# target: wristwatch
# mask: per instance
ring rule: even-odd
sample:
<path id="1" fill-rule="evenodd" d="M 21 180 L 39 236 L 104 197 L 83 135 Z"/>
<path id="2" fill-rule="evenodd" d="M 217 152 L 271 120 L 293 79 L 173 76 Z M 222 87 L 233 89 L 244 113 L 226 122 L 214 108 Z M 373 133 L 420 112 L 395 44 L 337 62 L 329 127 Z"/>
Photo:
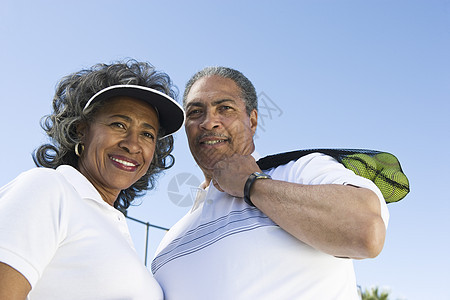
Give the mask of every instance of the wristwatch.
<path id="1" fill-rule="evenodd" d="M 272 179 L 270 175 L 260 172 L 253 172 L 248 178 L 245 184 L 244 189 L 244 201 L 249 205 L 255 207 L 255 206 L 250 199 L 250 191 L 253 184 L 257 179 Z"/>

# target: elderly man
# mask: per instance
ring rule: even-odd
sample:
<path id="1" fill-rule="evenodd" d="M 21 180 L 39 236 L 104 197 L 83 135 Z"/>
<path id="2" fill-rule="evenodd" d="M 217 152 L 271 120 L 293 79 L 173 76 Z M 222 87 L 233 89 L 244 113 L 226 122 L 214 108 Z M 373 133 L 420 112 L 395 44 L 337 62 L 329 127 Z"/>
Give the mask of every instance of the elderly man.
<path id="1" fill-rule="evenodd" d="M 371 181 L 356 175 L 331 157 L 320 153 L 312 153 L 283 165 L 262 171 L 251 154 L 254 150 L 253 136 L 257 127 L 257 96 L 252 83 L 239 71 L 222 67 L 208 67 L 194 75 L 187 84 L 183 99 L 187 117 L 185 127 L 192 155 L 204 174 L 205 181 L 201 184 L 193 207 L 166 235 L 160 245 L 152 265 L 152 271 L 164 290 L 166 299 L 340 299 L 344 300 L 358 299 L 356 283 L 352 260 L 376 257 L 383 248 L 388 218 L 388 212 L 381 192 Z"/>

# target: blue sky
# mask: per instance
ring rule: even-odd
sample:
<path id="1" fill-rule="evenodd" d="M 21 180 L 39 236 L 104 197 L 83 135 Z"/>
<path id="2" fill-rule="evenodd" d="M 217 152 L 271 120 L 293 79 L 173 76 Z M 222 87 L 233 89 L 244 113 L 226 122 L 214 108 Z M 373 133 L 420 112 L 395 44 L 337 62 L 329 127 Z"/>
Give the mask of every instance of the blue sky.
<path id="1" fill-rule="evenodd" d="M 1 156 L 0 185 L 6 184 L 21 172 L 33 167 L 30 152 L 46 140 L 39 126 L 40 117 L 50 112 L 54 88 L 61 77 L 100 62 L 109 62 L 129 57 L 149 62 L 170 75 L 182 94 L 185 83 L 192 74 L 207 65 L 222 65 L 239 69 L 252 80 L 264 104 L 256 141 L 257 151 L 261 156 L 290 150 L 313 148 L 365 148 L 392 152 L 398 157 L 411 183 L 411 193 L 401 202 L 389 205 L 391 217 L 384 250 L 376 259 L 355 262 L 358 283 L 364 287 L 377 286 L 391 290 L 392 299 L 450 299 L 450 260 L 448 256 L 450 220 L 449 170 L 450 88 L 450 0 L 376 0 L 223 1 L 123 1 L 113 0 L 49 1 L 0 0 L 0 28 L 1 50 L 0 94 L 3 111 L 0 121 Z M 176 165 L 160 178 L 156 189 L 137 201 L 142 204 L 129 210 L 130 216 L 168 228 L 189 210 L 191 187 L 203 177 L 189 153 L 183 130 L 176 135 L 175 149 Z M 144 258 L 145 227 L 130 221 L 130 228 L 138 251 Z M 151 229 L 149 252 L 151 257 L 163 234 L 161 230 Z"/>

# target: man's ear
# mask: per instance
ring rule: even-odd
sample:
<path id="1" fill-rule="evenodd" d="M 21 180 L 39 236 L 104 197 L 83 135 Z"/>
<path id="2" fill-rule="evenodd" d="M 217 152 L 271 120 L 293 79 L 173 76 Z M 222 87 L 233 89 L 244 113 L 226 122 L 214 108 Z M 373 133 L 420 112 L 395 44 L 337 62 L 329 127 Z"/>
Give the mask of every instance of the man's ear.
<path id="1" fill-rule="evenodd" d="M 253 109 L 250 114 L 250 125 L 253 135 L 255 134 L 257 126 L 258 120 L 257 121 L 258 113 L 256 109 Z"/>

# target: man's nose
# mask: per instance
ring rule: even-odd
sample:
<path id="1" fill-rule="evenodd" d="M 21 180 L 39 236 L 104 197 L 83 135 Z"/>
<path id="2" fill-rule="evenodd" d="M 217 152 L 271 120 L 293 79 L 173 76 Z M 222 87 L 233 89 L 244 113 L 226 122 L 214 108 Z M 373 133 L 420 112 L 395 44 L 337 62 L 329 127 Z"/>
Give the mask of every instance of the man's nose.
<path id="1" fill-rule="evenodd" d="M 216 114 L 213 112 L 207 112 L 204 116 L 204 117 L 200 125 L 203 129 L 208 130 L 216 129 L 220 127 L 221 125 L 220 116 Z"/>

